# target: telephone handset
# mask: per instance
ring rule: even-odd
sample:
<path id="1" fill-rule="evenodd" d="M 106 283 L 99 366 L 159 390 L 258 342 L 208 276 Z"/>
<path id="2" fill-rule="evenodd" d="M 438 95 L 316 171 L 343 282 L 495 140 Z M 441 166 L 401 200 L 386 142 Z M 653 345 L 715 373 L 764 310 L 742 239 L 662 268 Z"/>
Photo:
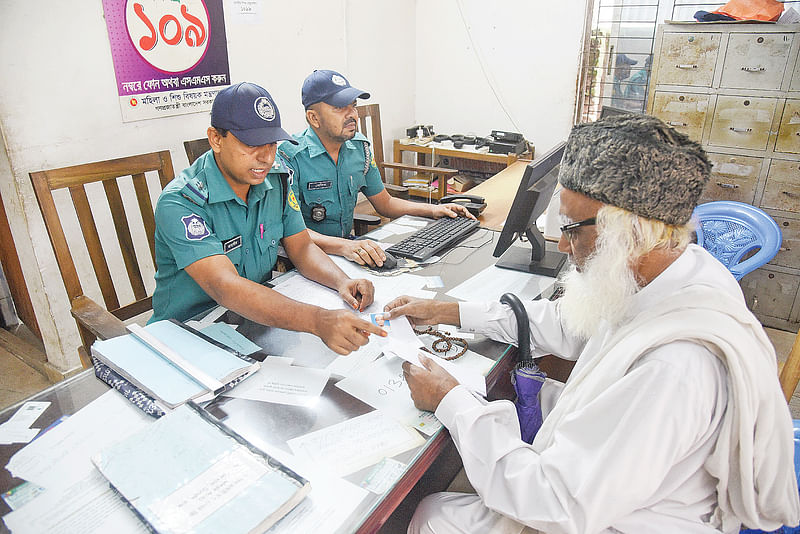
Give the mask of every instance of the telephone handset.
<path id="1" fill-rule="evenodd" d="M 478 217 L 486 207 L 487 205 L 484 198 L 476 195 L 460 194 L 448 195 L 443 197 L 439 200 L 439 204 L 454 203 L 462 205 L 467 208 L 467 209 L 473 216 Z"/>

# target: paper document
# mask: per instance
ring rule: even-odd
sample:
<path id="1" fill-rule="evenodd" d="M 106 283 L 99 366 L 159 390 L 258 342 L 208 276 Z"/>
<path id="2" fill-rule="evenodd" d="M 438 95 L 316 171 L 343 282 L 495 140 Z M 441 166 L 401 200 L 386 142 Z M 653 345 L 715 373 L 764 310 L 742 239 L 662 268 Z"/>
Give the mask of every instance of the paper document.
<path id="1" fill-rule="evenodd" d="M 523 301 L 534 299 L 554 284 L 557 279 L 549 277 L 500 268 L 492 265 L 445 293 L 451 297 L 466 301 L 498 301 L 503 294 L 510 292 L 516 295 Z"/>
<path id="2" fill-rule="evenodd" d="M 446 371 L 462 385 L 474 392 L 482 396 L 486 397 L 486 383 L 484 375 L 480 372 L 468 366 L 458 364 L 421 351 L 412 352 L 410 351 L 394 352 L 392 354 L 403 360 L 407 361 L 417 366 L 424 367 L 419 360 L 419 355 L 421 354 L 431 359 Z M 459 361 L 466 356 L 466 354 L 456 360 Z"/>
<path id="3" fill-rule="evenodd" d="M 367 494 L 365 490 L 345 480 L 337 478 L 311 479 L 312 489 L 308 496 L 287 515 L 272 527 L 266 534 L 283 534 L 298 533 L 331 534 L 337 531 L 342 524 L 353 512 L 363 500 Z"/>
<path id="4" fill-rule="evenodd" d="M 154 421 L 115 391 L 109 391 L 12 456 L 7 468 L 12 475 L 44 488 L 45 491 L 20 508 L 3 517 L 7 527 L 15 533 L 68 532 L 99 533 L 113 532 L 120 534 L 146 532 L 145 527 L 119 498 L 91 464 L 90 456 L 102 448 L 133 433 Z"/>
<path id="5" fill-rule="evenodd" d="M 378 409 L 357 417 L 290 440 L 286 443 L 302 460 L 316 463 L 335 476 L 344 476 L 375 464 L 384 458 L 393 456 L 422 445 L 425 441 L 418 432 L 396 421 Z"/>
<path id="6" fill-rule="evenodd" d="M 398 358 L 388 358 L 384 357 L 377 360 L 358 372 L 338 382 L 336 386 L 373 407 L 383 411 L 403 423 L 419 430 L 427 435 L 431 435 L 443 426 L 432 413 L 420 410 L 414 406 L 409 389 L 405 381 L 402 369 L 402 360 Z"/>
<path id="7" fill-rule="evenodd" d="M 258 401 L 309 407 L 316 403 L 330 376 L 330 371 L 310 368 L 297 367 L 280 363 L 268 363 L 268 358 L 262 365 L 260 370 L 248 379 L 222 395 L 224 396 L 254 400 Z"/>

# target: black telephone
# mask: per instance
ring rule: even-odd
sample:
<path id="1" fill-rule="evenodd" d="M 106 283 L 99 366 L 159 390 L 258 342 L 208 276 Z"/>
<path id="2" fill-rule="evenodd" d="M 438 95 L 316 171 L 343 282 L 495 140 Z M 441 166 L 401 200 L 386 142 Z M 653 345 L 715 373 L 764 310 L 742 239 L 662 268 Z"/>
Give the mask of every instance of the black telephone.
<path id="1" fill-rule="evenodd" d="M 483 211 L 487 205 L 484 198 L 476 195 L 460 194 L 448 195 L 443 197 L 439 200 L 439 204 L 454 203 L 459 204 L 467 208 L 467 209 L 473 216 L 478 217 Z"/>

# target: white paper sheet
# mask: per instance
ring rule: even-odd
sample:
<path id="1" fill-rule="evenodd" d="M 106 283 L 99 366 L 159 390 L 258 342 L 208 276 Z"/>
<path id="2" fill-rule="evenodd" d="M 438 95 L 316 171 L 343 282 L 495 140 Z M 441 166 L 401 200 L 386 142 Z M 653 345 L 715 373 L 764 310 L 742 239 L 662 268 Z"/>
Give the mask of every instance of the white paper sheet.
<path id="1" fill-rule="evenodd" d="M 114 442 L 132 434 L 153 421 L 115 390 L 110 390 L 15 454 L 6 467 L 15 476 L 34 483 L 46 489 L 41 495 L 4 517 L 7 526 L 15 533 L 68 532 L 103 533 L 112 531 L 116 533 L 132 533 L 147 532 L 143 525 L 111 489 L 104 477 L 96 471 L 90 460 L 91 455 Z"/>
<path id="2" fill-rule="evenodd" d="M 368 344 L 363 346 L 347 355 L 340 355 L 325 368 L 333 375 L 341 377 L 347 377 L 363 368 L 379 357 L 383 350 L 382 338 L 375 336 L 371 336 Z"/>
<path id="3" fill-rule="evenodd" d="M 382 357 L 360 371 L 338 382 L 336 386 L 373 407 L 385 412 L 404 424 L 417 429 L 429 436 L 441 428 L 441 424 L 432 413 L 420 410 L 415 407 L 403 375 L 401 358 Z"/>
<path id="4" fill-rule="evenodd" d="M 504 293 L 510 292 L 516 295 L 522 300 L 532 300 L 553 285 L 556 279 L 548 277 L 501 268 L 491 265 L 446 293 L 451 297 L 466 301 L 498 301 Z"/>
<path id="5" fill-rule="evenodd" d="M 425 367 L 420 362 L 418 355 L 421 354 L 433 360 L 438 364 L 462 385 L 466 387 L 470 390 L 482 396 L 486 396 L 486 384 L 484 375 L 476 370 L 464 365 L 458 365 L 452 361 L 445 360 L 429 354 L 420 351 L 402 350 L 397 351 L 392 351 L 391 355 L 421 367 Z M 460 360 L 466 356 L 465 354 L 456 361 Z"/>
<path id="6" fill-rule="evenodd" d="M 283 404 L 309 407 L 314 405 L 317 401 L 330 376 L 330 372 L 326 370 L 298 367 L 278 363 L 268 364 L 266 359 L 260 370 L 252 376 L 238 384 L 232 389 L 223 393 L 224 396 Z"/>
<path id="7" fill-rule="evenodd" d="M 288 441 L 287 443 L 294 453 L 304 461 L 316 463 L 334 476 L 344 476 L 374 464 L 386 457 L 391 457 L 421 445 L 425 442 L 418 432 L 396 421 L 379 410 L 368 413 Z"/>

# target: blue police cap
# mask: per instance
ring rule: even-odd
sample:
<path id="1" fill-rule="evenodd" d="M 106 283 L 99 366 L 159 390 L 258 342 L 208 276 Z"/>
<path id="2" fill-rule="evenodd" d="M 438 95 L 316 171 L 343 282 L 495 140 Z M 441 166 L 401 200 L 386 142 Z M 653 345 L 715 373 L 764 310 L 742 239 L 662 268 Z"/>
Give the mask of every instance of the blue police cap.
<path id="1" fill-rule="evenodd" d="M 271 96 L 265 89 L 255 84 L 247 82 L 241 82 L 221 90 L 216 96 L 212 105 L 211 116 L 211 125 L 216 128 L 228 130 L 238 139 L 249 146 L 261 146 L 285 140 L 298 144 L 281 126 L 279 110 Z"/>
<path id="2" fill-rule="evenodd" d="M 339 73 L 331 70 L 315 70 L 305 80 L 302 87 L 302 104 L 307 109 L 312 105 L 319 102 L 323 102 L 336 107 L 343 107 L 349 105 L 358 98 L 366 99 L 370 97 L 370 94 L 359 89 L 352 87 L 346 78 Z"/>

